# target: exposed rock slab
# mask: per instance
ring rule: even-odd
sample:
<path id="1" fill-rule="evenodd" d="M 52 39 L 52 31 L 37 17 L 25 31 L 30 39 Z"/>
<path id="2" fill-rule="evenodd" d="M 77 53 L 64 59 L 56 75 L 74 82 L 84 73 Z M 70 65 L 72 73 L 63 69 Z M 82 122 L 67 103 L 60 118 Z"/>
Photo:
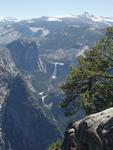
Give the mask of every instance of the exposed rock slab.
<path id="1" fill-rule="evenodd" d="M 88 116 L 72 125 L 72 128 L 67 130 L 65 133 L 65 138 L 62 147 L 63 150 L 113 150 L 113 108 L 109 108 L 109 109 L 103 111 L 95 114 Z"/>

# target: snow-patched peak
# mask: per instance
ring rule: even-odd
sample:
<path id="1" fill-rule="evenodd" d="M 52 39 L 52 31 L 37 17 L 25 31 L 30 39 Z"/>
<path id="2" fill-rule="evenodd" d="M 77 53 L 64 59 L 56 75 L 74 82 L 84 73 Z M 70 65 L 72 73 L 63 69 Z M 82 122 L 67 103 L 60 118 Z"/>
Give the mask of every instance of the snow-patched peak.
<path id="1" fill-rule="evenodd" d="M 79 19 L 79 15 L 69 14 L 71 15 L 59 16 L 55 16 L 47 17 L 46 20 L 49 21 L 53 21 L 62 22 L 64 20 L 62 19 L 68 18 L 72 19 L 71 18 L 75 19 Z"/>
<path id="2" fill-rule="evenodd" d="M 91 15 L 91 17 L 92 21 L 99 22 L 113 22 L 113 17 L 105 17 L 95 16 Z"/>
<path id="3" fill-rule="evenodd" d="M 85 17 L 90 18 L 90 14 L 87 12 L 83 12 L 82 15 L 78 15 L 81 16 Z"/>
<path id="4" fill-rule="evenodd" d="M 94 22 L 113 22 L 113 17 L 104 17 L 91 15 L 87 12 L 85 12 L 81 15 L 79 15 L 85 18 L 87 18 L 93 21 Z"/>
<path id="5" fill-rule="evenodd" d="M 100 22 L 104 19 L 102 17 L 98 16 L 91 15 L 90 17 L 92 21 L 96 22 Z"/>
<path id="6" fill-rule="evenodd" d="M 71 19 L 80 19 L 81 17 L 84 18 L 90 18 L 90 14 L 87 12 L 85 12 L 80 15 L 71 14 L 63 16 L 55 16 L 47 17 L 46 20 L 49 21 L 60 21 L 58 22 L 64 21 L 62 20 L 66 18 Z"/>
<path id="7" fill-rule="evenodd" d="M 110 18 L 106 17 L 108 18 L 104 18 L 104 21 L 113 22 L 113 17 L 108 17 Z"/>
<path id="8" fill-rule="evenodd" d="M 12 22 L 19 22 L 20 20 L 16 18 L 8 16 L 9 17 L 0 17 L 0 22 L 7 22 L 5 21 Z"/>
<path id="9" fill-rule="evenodd" d="M 77 21 L 75 20 L 80 21 L 78 20 L 85 22 L 83 21 L 88 22 L 92 23 L 91 22 L 101 23 L 101 22 L 105 24 L 113 24 L 113 17 L 105 17 L 97 16 L 87 13 L 89 12 L 85 12 L 81 14 L 76 15 L 78 14 L 73 14 L 62 16 L 63 15 L 59 16 L 44 16 L 39 18 L 25 19 L 24 22 L 25 20 L 29 23 L 32 23 L 36 21 L 41 21 L 56 22 L 61 22 L 65 20 L 66 18 L 66 20 Z M 7 22 L 5 21 L 10 22 L 17 22 L 22 21 L 18 19 L 13 17 L 0 17 L 0 22 Z"/>
<path id="10" fill-rule="evenodd" d="M 83 20 L 88 20 L 92 22 L 103 22 L 104 23 L 109 22 L 113 22 L 113 17 L 104 17 L 92 15 L 87 12 L 85 12 L 79 15 L 75 15 L 73 14 L 62 16 L 56 16 L 46 17 L 46 21 L 56 21 L 61 22 L 64 20 L 62 19 L 69 18 L 67 19 L 72 19 L 77 20 L 75 19 L 80 20 L 78 19 L 85 21 Z"/>
<path id="11" fill-rule="evenodd" d="M 46 20 L 49 21 L 55 21 L 62 22 L 62 19 L 61 19 L 57 17 L 50 17 Z"/>
<path id="12" fill-rule="evenodd" d="M 91 15 L 87 12 L 83 12 L 85 13 L 81 13 L 83 14 L 78 16 L 81 17 L 82 15 L 82 18 L 86 19 L 84 18 L 86 18 L 92 21 L 97 22 L 101 22 L 103 19 L 103 17 Z"/>

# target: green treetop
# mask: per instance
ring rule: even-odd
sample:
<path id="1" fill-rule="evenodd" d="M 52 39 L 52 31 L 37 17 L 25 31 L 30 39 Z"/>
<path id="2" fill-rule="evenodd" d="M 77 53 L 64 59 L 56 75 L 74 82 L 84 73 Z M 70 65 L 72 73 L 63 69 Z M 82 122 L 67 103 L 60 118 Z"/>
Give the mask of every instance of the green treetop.
<path id="1" fill-rule="evenodd" d="M 113 27 L 111 27 L 107 29 L 106 36 L 101 39 L 96 45 L 96 46 L 86 51 L 85 53 L 78 57 L 78 63 L 75 68 L 74 66 L 73 68 L 64 84 L 61 87 L 65 95 L 65 97 L 61 104 L 61 105 L 64 109 L 66 115 L 71 115 L 81 108 L 85 110 L 87 115 L 88 114 L 89 114 L 101 111 L 112 106 L 113 106 Z"/>

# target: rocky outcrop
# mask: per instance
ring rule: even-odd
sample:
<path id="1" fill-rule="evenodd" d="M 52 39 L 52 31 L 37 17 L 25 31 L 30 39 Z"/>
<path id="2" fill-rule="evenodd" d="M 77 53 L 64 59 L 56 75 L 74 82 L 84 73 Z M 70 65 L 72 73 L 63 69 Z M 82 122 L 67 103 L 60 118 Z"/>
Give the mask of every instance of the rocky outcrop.
<path id="1" fill-rule="evenodd" d="M 77 122 L 74 124 L 73 124 L 71 129 L 67 129 L 67 130 L 65 133 L 65 138 L 62 145 L 62 149 L 65 150 L 112 150 L 113 148 L 113 108 L 110 108 L 106 110 L 86 117 L 78 122 Z"/>
<path id="2" fill-rule="evenodd" d="M 12 60 L 13 60 L 15 64 L 18 69 L 30 72 L 34 72 L 37 71 L 38 67 L 38 63 L 39 57 L 38 49 L 36 44 L 33 40 L 27 39 L 23 39 L 25 40 L 18 40 L 11 43 L 7 46 L 11 54 Z"/>
<path id="3" fill-rule="evenodd" d="M 11 59 L 10 53 L 9 53 L 8 49 L 2 49 L 1 47 L 0 52 L 0 104 L 0 150 L 44 150 L 55 140 L 61 136 L 57 125 L 51 120 L 49 118 L 45 110 L 40 103 L 40 98 L 35 90 L 32 85 L 29 76 L 23 76 L 16 67 L 14 63 Z"/>
<path id="4" fill-rule="evenodd" d="M 0 66 L 0 150 L 44 150 L 55 140 L 60 137 L 60 133 L 55 124 L 52 123 L 47 117 L 41 106 L 39 105 L 38 100 L 35 96 L 35 94 L 36 94 L 27 78 L 25 78 L 21 75 L 12 76 L 12 75 L 7 68 L 2 68 L 4 67 Z"/>

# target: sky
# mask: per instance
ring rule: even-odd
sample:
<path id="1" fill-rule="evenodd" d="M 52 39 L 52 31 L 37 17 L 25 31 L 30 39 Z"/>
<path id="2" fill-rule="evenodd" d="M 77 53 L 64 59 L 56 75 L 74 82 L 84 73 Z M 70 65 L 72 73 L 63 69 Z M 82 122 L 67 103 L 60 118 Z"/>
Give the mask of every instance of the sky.
<path id="1" fill-rule="evenodd" d="M 71 14 L 80 14 L 84 12 L 88 12 L 91 14 L 101 16 L 113 16 L 113 0 L 0 0 L 0 17 L 5 17 L 9 16 L 14 17 L 21 19 L 35 18 L 43 16 L 63 16 Z"/>

